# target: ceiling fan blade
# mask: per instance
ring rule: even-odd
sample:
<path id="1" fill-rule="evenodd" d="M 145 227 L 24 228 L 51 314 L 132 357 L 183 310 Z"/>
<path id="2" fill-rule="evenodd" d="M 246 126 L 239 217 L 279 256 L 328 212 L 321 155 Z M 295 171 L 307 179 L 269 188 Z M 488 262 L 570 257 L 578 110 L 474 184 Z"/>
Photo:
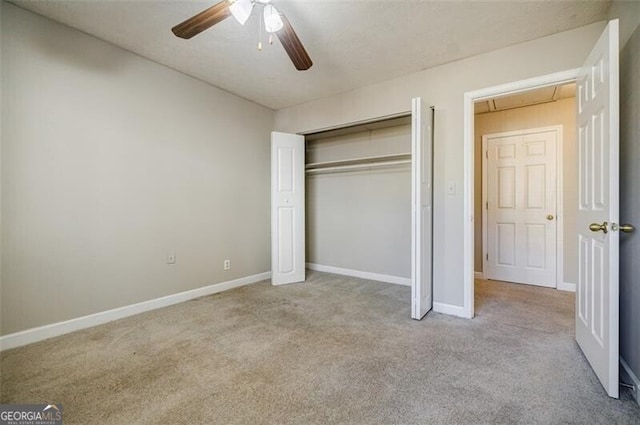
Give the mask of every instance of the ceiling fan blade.
<path id="1" fill-rule="evenodd" d="M 232 15 L 229 9 L 227 0 L 224 0 L 186 20 L 172 28 L 172 32 L 178 37 L 186 39 L 189 39 L 216 24 L 222 21 Z"/>
<path id="2" fill-rule="evenodd" d="M 281 14 L 281 18 L 284 24 L 283 28 L 276 32 L 276 34 L 286 52 L 290 58 L 297 70 L 308 70 L 313 64 L 309 56 L 289 21 L 288 20 L 285 15 Z"/>

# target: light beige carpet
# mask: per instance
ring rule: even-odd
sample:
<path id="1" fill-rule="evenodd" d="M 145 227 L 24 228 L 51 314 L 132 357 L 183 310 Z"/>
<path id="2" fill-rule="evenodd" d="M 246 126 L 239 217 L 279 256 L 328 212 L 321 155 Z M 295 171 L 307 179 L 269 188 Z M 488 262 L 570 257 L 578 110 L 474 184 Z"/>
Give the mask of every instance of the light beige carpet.
<path id="1" fill-rule="evenodd" d="M 307 283 L 277 287 L 264 282 L 173 306 L 2 353 L 0 359 L 2 403 L 64 403 L 64 424 L 347 424 L 518 424 L 523 423 L 629 424 L 640 423 L 640 409 L 625 391 L 620 401 L 608 398 L 573 339 L 573 294 L 506 283 L 477 281 L 476 319 L 468 320 L 432 313 L 420 322 L 409 319 L 410 288 L 310 271 Z"/>

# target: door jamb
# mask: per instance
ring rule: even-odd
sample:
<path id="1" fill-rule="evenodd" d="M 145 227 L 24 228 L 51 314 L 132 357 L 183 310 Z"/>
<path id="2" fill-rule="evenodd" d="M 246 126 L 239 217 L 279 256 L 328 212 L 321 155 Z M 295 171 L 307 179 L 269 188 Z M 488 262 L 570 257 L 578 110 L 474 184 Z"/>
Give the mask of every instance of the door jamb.
<path id="1" fill-rule="evenodd" d="M 514 94 L 533 89 L 566 83 L 576 82 L 580 68 L 576 68 L 567 70 L 476 90 L 464 92 L 464 137 L 463 141 L 464 147 L 464 205 L 463 256 L 464 294 L 463 313 L 466 318 L 474 318 L 474 176 L 474 154 L 475 150 L 474 137 L 474 102 L 489 99 L 496 96 Z"/>
<path id="2" fill-rule="evenodd" d="M 516 136 L 535 133 L 555 131 L 556 135 L 556 177 L 555 181 L 556 199 L 555 219 L 556 221 L 556 236 L 555 240 L 556 248 L 556 260 L 555 289 L 559 289 L 563 286 L 564 276 L 564 254 L 563 250 L 564 244 L 564 235 L 563 176 L 564 166 L 563 149 L 564 145 L 563 132 L 563 125 L 547 126 L 487 134 L 482 136 L 482 205 L 485 205 L 488 200 L 487 169 L 487 160 L 484 154 L 487 150 L 488 136 L 503 137 Z M 484 214 L 482 214 L 483 258 L 483 274 L 485 273 L 486 267 L 486 258 L 485 254 L 488 252 L 487 239 L 487 218 L 486 209 L 483 208 Z"/>

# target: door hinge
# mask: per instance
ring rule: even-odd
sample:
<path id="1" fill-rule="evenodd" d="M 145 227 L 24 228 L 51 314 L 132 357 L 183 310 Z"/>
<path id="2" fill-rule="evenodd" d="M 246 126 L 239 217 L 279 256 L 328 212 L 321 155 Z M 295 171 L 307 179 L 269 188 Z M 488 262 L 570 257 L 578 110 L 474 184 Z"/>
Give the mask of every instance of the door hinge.
<path id="1" fill-rule="evenodd" d="M 488 252 L 486 255 L 486 261 L 488 261 L 489 257 L 488 256 Z"/>
<path id="2" fill-rule="evenodd" d="M 488 159 L 488 149 L 487 151 L 486 149 L 485 154 L 486 159 Z"/>
<path id="3" fill-rule="evenodd" d="M 488 211 L 488 200 L 486 203 L 486 208 Z"/>

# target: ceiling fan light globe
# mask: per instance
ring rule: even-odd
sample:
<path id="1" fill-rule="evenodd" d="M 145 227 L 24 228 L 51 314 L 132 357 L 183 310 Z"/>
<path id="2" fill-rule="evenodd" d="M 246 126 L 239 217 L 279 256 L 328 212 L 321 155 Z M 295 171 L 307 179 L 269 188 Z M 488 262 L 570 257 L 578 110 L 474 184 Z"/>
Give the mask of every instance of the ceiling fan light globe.
<path id="1" fill-rule="evenodd" d="M 264 17 L 265 30 L 270 33 L 276 32 L 283 28 L 284 25 L 279 13 L 273 5 L 269 4 L 264 7 L 263 15 Z"/>
<path id="2" fill-rule="evenodd" d="M 228 6 L 229 10 L 237 21 L 242 25 L 244 25 L 248 19 L 252 11 L 254 4 L 251 0 L 235 0 Z"/>

